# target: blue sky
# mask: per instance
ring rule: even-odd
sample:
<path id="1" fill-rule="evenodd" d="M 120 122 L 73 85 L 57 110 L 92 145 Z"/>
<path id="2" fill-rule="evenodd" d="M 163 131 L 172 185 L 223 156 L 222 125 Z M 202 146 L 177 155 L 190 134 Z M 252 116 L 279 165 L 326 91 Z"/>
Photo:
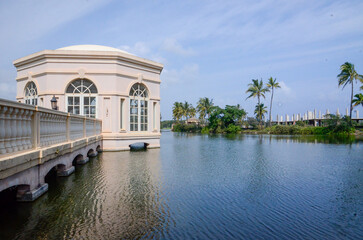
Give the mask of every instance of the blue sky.
<path id="1" fill-rule="evenodd" d="M 55 49 L 66 46 L 81 44 L 97 44 L 119 48 L 139 56 L 163 63 L 164 67 L 161 77 L 161 113 L 164 120 L 172 118 L 171 109 L 175 101 L 187 101 L 195 105 L 200 97 L 210 97 L 218 106 L 241 104 L 251 116 L 257 100 L 253 99 L 246 100 L 247 83 L 256 78 L 266 80 L 271 76 L 277 79 L 283 87 L 275 92 L 273 115 L 300 113 L 315 109 L 335 111 L 337 106 L 342 113 L 349 104 L 350 89 L 337 88 L 337 77 L 340 65 L 347 61 L 354 63 L 358 73 L 363 74 L 363 0 L 329 1 L 278 1 L 204 1 L 129 1 L 65 0 L 61 1 L 39 0 L 37 1 L 0 1 L 0 98 L 15 100 L 16 91 L 15 68 L 12 64 L 13 60 L 44 49 Z M 263 102 L 269 106 L 270 94 Z M 363 108 L 359 107 L 361 114 L 363 116 Z"/>

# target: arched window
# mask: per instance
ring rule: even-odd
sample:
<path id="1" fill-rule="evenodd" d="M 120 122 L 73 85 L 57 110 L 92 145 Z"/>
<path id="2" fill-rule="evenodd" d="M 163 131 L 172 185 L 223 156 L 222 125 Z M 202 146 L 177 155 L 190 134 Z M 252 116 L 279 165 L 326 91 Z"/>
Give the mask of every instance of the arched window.
<path id="1" fill-rule="evenodd" d="M 147 131 L 148 121 L 148 93 L 146 87 L 141 84 L 137 83 L 132 86 L 129 94 L 130 98 L 130 131 Z"/>
<path id="2" fill-rule="evenodd" d="M 26 85 L 25 90 L 25 95 L 24 99 L 26 104 L 37 105 L 38 103 L 38 97 L 37 88 L 34 82 L 30 82 Z"/>
<path id="3" fill-rule="evenodd" d="M 89 117 L 95 118 L 97 115 L 97 110 L 96 106 L 97 98 L 97 89 L 95 85 L 90 80 L 84 79 L 77 79 L 70 83 L 66 91 L 66 99 L 67 111 L 70 113 L 82 115 Z"/>

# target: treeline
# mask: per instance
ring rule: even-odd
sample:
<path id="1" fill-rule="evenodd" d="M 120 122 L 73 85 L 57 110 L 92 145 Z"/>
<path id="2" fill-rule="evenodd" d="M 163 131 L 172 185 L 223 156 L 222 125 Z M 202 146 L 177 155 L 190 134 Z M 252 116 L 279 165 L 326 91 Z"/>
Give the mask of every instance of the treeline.
<path id="1" fill-rule="evenodd" d="M 172 130 L 178 132 L 226 133 L 236 133 L 246 129 L 250 129 L 259 128 L 254 131 L 260 133 L 283 134 L 312 134 L 321 135 L 335 133 L 350 133 L 354 132 L 354 124 L 351 119 L 353 107 L 363 106 L 363 93 L 355 94 L 353 99 L 353 84 L 359 81 L 363 84 L 363 76 L 356 72 L 353 64 L 347 62 L 340 66 L 341 73 L 338 76 L 338 86 L 344 87 L 351 84 L 350 109 L 350 115 L 343 117 L 332 115 L 325 116 L 326 118 L 322 123 L 323 127 L 316 127 L 308 126 L 308 122 L 297 121 L 291 126 L 281 126 L 283 125 L 272 126 L 272 112 L 274 92 L 281 87 L 275 78 L 270 77 L 265 87 L 263 80 L 252 79 L 252 83 L 248 84 L 248 88 L 245 92 L 249 94 L 246 100 L 250 98 L 257 98 L 257 102 L 254 112 L 254 117 L 247 117 L 247 113 L 239 104 L 234 106 L 228 105 L 223 108 L 214 105 L 213 100 L 206 97 L 199 99 L 195 108 L 189 102 L 175 102 L 173 106 L 173 118 L 175 122 L 172 125 Z M 270 100 L 269 111 L 267 111 L 267 107 L 261 100 L 266 98 L 267 93 L 271 93 Z M 195 118 L 198 114 L 199 121 L 188 121 L 192 118 Z M 266 115 L 269 112 L 269 117 L 267 122 Z M 359 88 L 363 91 L 363 85 Z"/>
<path id="2" fill-rule="evenodd" d="M 195 109 L 189 102 L 175 102 L 173 106 L 173 118 L 176 122 L 173 126 L 172 130 L 176 132 L 198 132 L 207 133 L 211 132 L 216 133 L 221 133 L 225 132 L 230 133 L 236 133 L 241 130 L 243 123 L 244 125 L 243 119 L 245 119 L 248 113 L 238 105 L 234 106 L 228 105 L 223 108 L 214 105 L 213 100 L 206 97 L 204 98 L 200 98 Z M 197 122 L 188 122 L 189 118 L 194 118 L 198 114 L 199 118 Z"/>

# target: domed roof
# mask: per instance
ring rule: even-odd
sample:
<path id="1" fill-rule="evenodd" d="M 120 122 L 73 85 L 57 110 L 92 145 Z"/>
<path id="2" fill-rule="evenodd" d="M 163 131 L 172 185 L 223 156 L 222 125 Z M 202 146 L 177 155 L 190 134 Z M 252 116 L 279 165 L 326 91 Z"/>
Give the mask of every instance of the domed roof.
<path id="1" fill-rule="evenodd" d="M 128 54 L 131 54 L 127 52 L 116 48 L 106 46 L 98 45 L 71 45 L 73 46 L 62 47 L 64 48 L 59 48 L 56 50 L 66 50 L 89 51 L 105 51 L 120 52 Z"/>

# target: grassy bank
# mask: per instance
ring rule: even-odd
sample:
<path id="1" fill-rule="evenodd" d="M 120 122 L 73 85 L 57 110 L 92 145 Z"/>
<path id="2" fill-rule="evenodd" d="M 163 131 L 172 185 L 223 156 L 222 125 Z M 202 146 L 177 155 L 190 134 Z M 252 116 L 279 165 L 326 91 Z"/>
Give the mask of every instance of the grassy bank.
<path id="1" fill-rule="evenodd" d="M 290 135 L 334 135 L 338 134 L 343 135 L 347 135 L 354 134 L 359 135 L 363 134 L 362 130 L 357 130 L 353 127 L 348 125 L 341 124 L 322 127 L 305 126 L 291 125 L 278 125 L 261 129 L 243 129 L 238 126 L 229 126 L 223 129 L 221 128 L 217 128 L 217 131 L 213 131 L 207 127 L 202 127 L 194 125 L 179 124 L 175 124 L 173 130 L 175 132 L 204 133 L 202 134 L 215 133 L 240 133 L 263 134 Z"/>

